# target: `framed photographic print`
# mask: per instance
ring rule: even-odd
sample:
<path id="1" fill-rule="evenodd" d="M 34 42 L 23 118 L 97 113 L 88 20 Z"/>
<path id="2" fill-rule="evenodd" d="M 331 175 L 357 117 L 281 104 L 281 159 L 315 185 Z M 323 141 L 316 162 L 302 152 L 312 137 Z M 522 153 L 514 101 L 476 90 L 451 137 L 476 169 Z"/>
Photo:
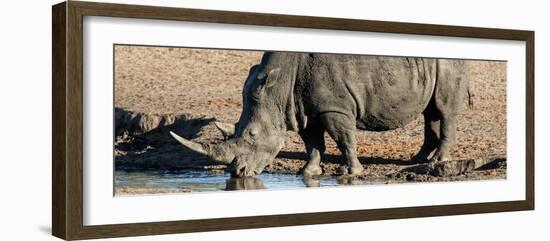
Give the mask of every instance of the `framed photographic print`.
<path id="1" fill-rule="evenodd" d="M 361 221 L 526 210 L 534 210 L 534 35 L 533 31 L 267 14 L 89 2 L 68 1 L 53 6 L 53 181 L 53 235 L 69 240 Z"/>

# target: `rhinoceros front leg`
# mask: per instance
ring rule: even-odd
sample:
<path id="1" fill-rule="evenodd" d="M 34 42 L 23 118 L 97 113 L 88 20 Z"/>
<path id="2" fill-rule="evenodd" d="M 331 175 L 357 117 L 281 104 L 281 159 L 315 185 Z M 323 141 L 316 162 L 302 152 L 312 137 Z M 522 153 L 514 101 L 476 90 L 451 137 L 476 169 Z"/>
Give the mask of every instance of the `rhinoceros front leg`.
<path id="1" fill-rule="evenodd" d="M 343 114 L 334 112 L 329 112 L 321 115 L 321 120 L 328 134 L 334 139 L 338 146 L 346 161 L 347 166 L 341 168 L 342 174 L 347 174 L 356 175 L 362 173 L 364 169 L 362 165 L 357 158 L 356 147 L 357 146 L 355 137 L 356 129 L 356 123 L 355 119 Z"/>
<path id="2" fill-rule="evenodd" d="M 322 158 L 323 154 L 325 150 L 324 133 L 324 129 L 321 127 L 317 127 L 309 126 L 302 131 L 298 132 L 305 144 L 306 150 L 308 157 L 308 161 L 304 167 L 300 172 L 305 176 L 314 176 L 322 174 L 322 169 L 320 166 L 320 162 Z"/>

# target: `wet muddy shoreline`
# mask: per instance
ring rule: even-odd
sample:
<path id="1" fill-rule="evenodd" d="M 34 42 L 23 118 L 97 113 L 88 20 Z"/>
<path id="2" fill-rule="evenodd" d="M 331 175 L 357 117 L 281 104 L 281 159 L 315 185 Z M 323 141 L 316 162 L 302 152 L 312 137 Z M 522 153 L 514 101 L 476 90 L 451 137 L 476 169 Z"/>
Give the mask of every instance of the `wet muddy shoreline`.
<path id="1" fill-rule="evenodd" d="M 375 179 L 364 176 L 344 176 L 326 175 L 311 177 L 307 177 L 297 174 L 270 172 L 265 172 L 254 177 L 244 177 L 236 178 L 232 177 L 226 172 L 213 172 L 206 170 L 191 170 L 169 171 L 150 170 L 148 171 L 115 171 L 115 196 L 133 195 L 175 193 L 207 192 L 222 191 L 257 190 L 289 190 L 303 188 L 321 188 L 342 186 L 363 185 L 375 185 L 430 182 L 434 182 L 434 180 L 430 180 L 430 176 L 424 176 L 425 179 L 417 178 L 416 174 L 399 172 L 388 175 L 387 178 L 381 178 Z M 436 181 L 440 182 L 461 181 L 490 180 L 499 180 L 498 172 L 502 172 L 506 170 L 500 168 L 489 170 L 478 170 L 457 176 L 440 178 Z M 495 175 L 487 174 L 494 171 Z M 493 176 L 487 179 L 487 175 Z"/>

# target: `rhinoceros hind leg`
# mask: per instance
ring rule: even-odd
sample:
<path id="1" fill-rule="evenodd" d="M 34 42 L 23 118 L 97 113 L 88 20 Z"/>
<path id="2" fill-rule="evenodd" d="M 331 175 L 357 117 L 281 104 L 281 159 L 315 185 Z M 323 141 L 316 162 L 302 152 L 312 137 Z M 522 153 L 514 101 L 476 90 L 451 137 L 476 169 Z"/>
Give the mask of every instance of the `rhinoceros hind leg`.
<path id="1" fill-rule="evenodd" d="M 424 121 L 424 141 L 422 146 L 420 150 L 416 155 L 411 158 L 411 161 L 417 163 L 425 163 L 429 161 L 431 156 L 440 145 L 439 132 L 440 134 L 440 123 L 441 115 L 439 111 L 436 107 L 433 99 L 423 113 Z"/>
<path id="2" fill-rule="evenodd" d="M 346 161 L 347 166 L 341 169 L 342 174 L 358 175 L 362 173 L 364 169 L 357 157 L 356 148 L 357 146 L 355 137 L 356 127 L 356 120 L 348 116 L 340 113 L 332 112 L 321 114 L 321 120 L 328 133 L 338 146 Z"/>
<path id="3" fill-rule="evenodd" d="M 451 160 L 451 154 L 450 156 L 451 149 L 456 143 L 457 116 L 452 113 L 446 113 L 439 116 L 428 113 L 424 113 L 425 126 L 424 129 L 424 142 L 420 150 L 412 159 L 412 161 L 421 163 L 426 162 L 432 162 L 447 161 Z"/>
<path id="4" fill-rule="evenodd" d="M 447 161 L 451 160 L 451 156 L 450 154 L 452 146 L 455 144 L 456 140 L 456 116 L 452 117 L 443 117 L 440 122 L 441 122 L 440 135 L 440 143 L 439 147 L 432 157 L 430 158 L 430 162 L 434 162 Z"/>
<path id="5" fill-rule="evenodd" d="M 303 140 L 305 144 L 306 149 L 308 156 L 308 161 L 301 171 L 304 176 L 316 176 L 322 174 L 322 168 L 320 167 L 320 163 L 325 150 L 324 133 L 324 129 L 320 127 L 313 127 L 311 126 L 299 132 L 299 134 Z"/>
<path id="6" fill-rule="evenodd" d="M 454 60 L 440 59 L 438 62 L 438 78 L 434 94 L 435 106 L 441 115 L 440 126 L 440 143 L 434 155 L 430 158 L 430 162 L 446 161 L 451 160 L 451 149 L 456 142 L 457 124 L 458 115 L 462 108 L 467 92 L 469 83 L 467 74 L 466 74 L 464 61 L 460 60 Z"/>

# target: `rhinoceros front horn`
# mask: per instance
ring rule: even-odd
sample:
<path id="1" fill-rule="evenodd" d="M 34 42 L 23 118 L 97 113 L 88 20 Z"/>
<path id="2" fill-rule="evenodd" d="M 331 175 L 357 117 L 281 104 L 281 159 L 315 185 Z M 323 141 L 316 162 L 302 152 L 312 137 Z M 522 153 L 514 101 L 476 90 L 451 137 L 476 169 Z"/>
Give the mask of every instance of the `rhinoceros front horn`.
<path id="1" fill-rule="evenodd" d="M 209 153 L 201 144 L 188 140 L 178 135 L 171 131 L 170 132 L 171 136 L 183 145 L 192 150 L 196 152 L 204 155 L 208 155 Z"/>
<path id="2" fill-rule="evenodd" d="M 208 145 L 204 146 L 202 144 L 188 140 L 178 135 L 171 131 L 170 132 L 171 136 L 184 146 L 196 152 L 201 154 L 206 155 L 213 161 L 215 161 L 223 163 L 228 164 L 232 162 L 234 158 L 234 154 L 231 150 L 231 146 L 227 143 L 222 143 L 217 145 L 211 146 Z"/>

